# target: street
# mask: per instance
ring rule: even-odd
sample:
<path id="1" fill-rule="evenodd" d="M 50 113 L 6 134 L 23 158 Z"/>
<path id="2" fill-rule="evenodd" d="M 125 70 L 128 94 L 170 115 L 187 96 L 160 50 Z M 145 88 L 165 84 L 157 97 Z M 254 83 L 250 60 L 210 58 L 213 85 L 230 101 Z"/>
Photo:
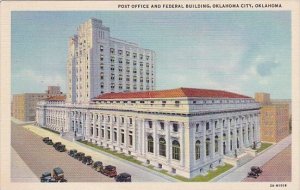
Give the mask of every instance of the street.
<path id="1" fill-rule="evenodd" d="M 86 155 L 91 155 L 94 161 L 100 160 L 106 165 L 113 165 L 117 167 L 117 172 L 119 173 L 126 172 L 132 175 L 132 182 L 166 182 L 171 181 L 170 177 L 163 177 L 160 175 L 155 174 L 155 172 L 149 171 L 145 168 L 141 167 L 137 167 L 101 153 L 79 145 L 78 143 L 74 143 L 61 138 L 60 136 L 51 132 L 32 126 L 30 126 L 30 131 L 19 124 L 17 125 L 12 122 L 12 140 L 11 144 L 13 148 L 32 171 L 38 178 L 44 171 L 51 171 L 58 166 L 64 170 L 66 179 L 71 182 L 111 182 L 115 180 L 105 176 L 91 169 L 90 166 L 87 166 L 69 156 L 65 153 L 58 152 L 50 145 L 46 145 L 42 140 L 42 136 L 48 136 L 55 142 L 59 141 L 66 145 L 67 149 L 71 149 L 75 148 L 79 151 L 86 153 Z M 34 133 L 39 133 L 43 135 L 41 136 Z M 27 182 L 27 179 L 23 180 Z"/>

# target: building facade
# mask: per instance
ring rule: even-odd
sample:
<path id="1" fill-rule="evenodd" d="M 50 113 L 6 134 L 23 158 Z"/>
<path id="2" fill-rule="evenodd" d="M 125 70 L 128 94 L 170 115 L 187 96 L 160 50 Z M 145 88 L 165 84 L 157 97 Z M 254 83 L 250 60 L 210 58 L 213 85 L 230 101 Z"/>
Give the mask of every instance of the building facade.
<path id="1" fill-rule="evenodd" d="M 261 132 L 261 140 L 267 142 L 277 143 L 278 142 L 289 135 L 290 134 L 289 123 L 290 115 L 290 111 L 289 104 L 282 101 L 279 102 L 275 101 L 271 101 L 270 96 L 270 94 L 266 93 L 256 93 L 255 97 L 256 97 L 256 101 L 261 103 L 262 106 L 261 111 L 261 116 L 260 120 L 261 126 L 260 128 Z M 262 96 L 266 97 L 263 99 L 257 98 Z"/>
<path id="2" fill-rule="evenodd" d="M 37 110 L 37 123 L 42 126 L 67 133 L 71 133 L 77 137 L 114 150 L 133 156 L 147 164 L 167 170 L 171 173 L 176 174 L 190 178 L 199 175 L 204 175 L 210 170 L 222 164 L 225 156 L 233 157 L 254 146 L 260 147 L 260 110 L 260 105 L 251 98 L 246 96 L 224 91 L 183 88 L 168 90 L 140 92 L 108 93 L 95 97 L 88 105 L 82 104 L 65 104 L 62 98 L 54 98 L 39 102 Z"/>
<path id="3" fill-rule="evenodd" d="M 142 48 L 136 44 L 113 38 L 110 35 L 110 28 L 103 25 L 101 20 L 92 18 L 82 24 L 78 27 L 77 34 L 70 38 L 69 45 L 67 71 L 67 80 L 68 94 L 66 99 L 67 103 L 87 103 L 93 98 L 100 94 L 113 92 L 134 91 L 155 90 L 155 52 L 151 50 Z"/>
<path id="4" fill-rule="evenodd" d="M 12 116 L 17 119 L 24 121 L 35 121 L 36 119 L 36 110 L 37 102 L 48 97 L 62 95 L 62 92 L 60 92 L 60 87 L 58 86 L 49 86 L 47 91 L 45 92 L 47 93 L 31 93 L 17 94 L 13 95 L 12 104 Z"/>

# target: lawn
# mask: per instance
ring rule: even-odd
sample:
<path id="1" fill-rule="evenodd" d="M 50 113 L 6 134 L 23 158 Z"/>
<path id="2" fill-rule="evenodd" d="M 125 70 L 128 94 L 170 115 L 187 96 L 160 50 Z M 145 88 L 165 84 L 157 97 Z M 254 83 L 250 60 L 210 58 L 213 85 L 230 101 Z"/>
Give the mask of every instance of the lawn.
<path id="1" fill-rule="evenodd" d="M 157 172 L 159 172 L 174 178 L 181 181 L 188 182 L 205 182 L 209 181 L 220 174 L 225 172 L 231 168 L 233 167 L 233 166 L 229 164 L 225 164 L 224 166 L 220 166 L 214 171 L 209 171 L 207 175 L 205 176 L 198 176 L 190 179 L 177 175 L 173 175 L 169 174 L 167 170 L 159 170 L 155 169 L 155 167 L 151 165 L 147 166 L 144 166 L 141 161 L 138 160 L 133 157 L 135 156 L 128 156 L 123 153 L 119 153 L 116 151 L 111 150 L 107 148 L 104 148 L 95 144 L 91 143 L 92 142 L 78 140 L 78 142 L 79 142 L 97 149 L 101 151 L 102 151 L 106 152 L 115 156 L 134 163 L 148 168 Z"/>
<path id="2" fill-rule="evenodd" d="M 78 140 L 78 142 L 82 143 L 97 149 L 101 151 L 103 151 L 118 157 L 126 160 L 137 164 L 142 165 L 142 162 L 138 160 L 137 160 L 132 156 L 128 156 L 123 153 L 119 153 L 116 151 L 110 150 L 109 148 L 105 148 L 92 143 L 91 142 Z"/>
<path id="3" fill-rule="evenodd" d="M 220 166 L 214 171 L 209 171 L 207 175 L 206 176 L 202 176 L 200 175 L 190 179 L 177 175 L 172 175 L 170 174 L 165 170 L 158 171 L 164 174 L 175 178 L 181 181 L 188 182 L 207 182 L 211 180 L 217 176 L 225 172 L 233 167 L 232 165 L 225 163 L 225 165 L 224 166 Z"/>
<path id="4" fill-rule="evenodd" d="M 272 145 L 274 144 L 270 143 L 261 143 L 261 147 L 256 150 L 258 154 L 260 152 L 261 152 L 266 149 Z"/>

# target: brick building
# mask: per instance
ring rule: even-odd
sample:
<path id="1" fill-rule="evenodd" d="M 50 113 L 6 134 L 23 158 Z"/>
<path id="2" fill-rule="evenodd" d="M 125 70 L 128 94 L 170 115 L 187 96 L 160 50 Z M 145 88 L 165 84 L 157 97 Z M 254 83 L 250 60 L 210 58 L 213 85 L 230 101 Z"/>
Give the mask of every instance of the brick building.
<path id="1" fill-rule="evenodd" d="M 262 107 L 261 110 L 261 116 L 260 120 L 261 126 L 260 128 L 261 132 L 261 140 L 267 142 L 274 142 L 274 143 L 278 142 L 284 138 L 289 135 L 289 125 L 290 111 L 289 104 L 280 103 L 272 102 L 270 98 L 270 94 L 264 93 L 256 93 L 255 95 L 255 99 L 256 101 L 261 103 Z"/>

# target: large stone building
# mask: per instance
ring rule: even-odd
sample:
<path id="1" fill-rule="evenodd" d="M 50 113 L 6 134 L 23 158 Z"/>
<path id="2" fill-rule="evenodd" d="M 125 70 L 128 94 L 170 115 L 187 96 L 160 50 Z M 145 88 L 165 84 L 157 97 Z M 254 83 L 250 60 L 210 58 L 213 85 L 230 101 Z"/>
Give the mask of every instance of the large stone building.
<path id="1" fill-rule="evenodd" d="M 276 101 L 271 101 L 270 96 L 270 94 L 266 93 L 256 93 L 255 96 L 256 101 L 260 102 L 262 106 L 261 111 L 261 116 L 260 120 L 261 126 L 260 125 L 261 135 L 261 139 L 262 141 L 275 143 L 278 142 L 289 135 L 290 130 L 289 130 L 290 108 L 288 103 L 285 103 L 281 101 L 280 102 Z"/>
<path id="2" fill-rule="evenodd" d="M 260 144 L 259 113 L 260 105 L 251 98 L 241 95 L 224 91 L 183 88 L 168 90 L 139 92 L 107 93 L 93 98 L 89 105 L 83 104 L 68 105 L 64 103 L 64 99 L 57 97 L 39 103 L 37 111 L 37 123 L 42 126 L 74 135 L 78 138 L 87 140 L 104 147 L 131 155 L 146 163 L 186 177 L 193 177 L 200 174 L 205 175 L 207 171 L 223 164 L 223 157 L 242 153 L 253 145 L 259 148 Z"/>
<path id="3" fill-rule="evenodd" d="M 180 175 L 190 178 L 200 174 L 205 175 L 208 171 L 224 163 L 224 157 L 235 157 L 253 146 L 260 147 L 259 110 L 260 106 L 254 99 L 240 94 L 217 90 L 182 88 L 167 90 L 154 91 L 155 85 L 155 55 L 153 51 L 140 48 L 131 43 L 109 37 L 109 28 L 103 26 L 101 20 L 91 19 L 79 27 L 78 34 L 71 38 L 69 46 L 69 54 L 67 70 L 68 80 L 68 91 L 66 99 L 61 96 L 48 98 L 38 103 L 36 120 L 38 125 L 62 132 L 63 136 L 68 139 L 84 139 L 104 147 L 131 155 L 147 164 L 167 170 L 171 173 Z"/>
<path id="4" fill-rule="evenodd" d="M 35 121 L 36 119 L 36 110 L 37 102 L 48 97 L 61 95 L 60 87 L 58 86 L 49 86 L 47 91 L 45 92 L 47 93 L 29 93 L 17 94 L 13 95 L 12 104 L 12 116 L 17 119 L 24 121 Z"/>
<path id="5" fill-rule="evenodd" d="M 67 83 L 68 89 L 67 102 L 72 103 L 87 103 L 94 97 L 104 93 L 114 92 L 151 90 L 155 89 L 155 54 L 152 50 L 141 48 L 136 44 L 113 38 L 110 35 L 110 28 L 103 25 L 101 20 L 92 18 L 79 26 L 77 34 L 70 38 L 69 45 L 67 71 Z"/>

